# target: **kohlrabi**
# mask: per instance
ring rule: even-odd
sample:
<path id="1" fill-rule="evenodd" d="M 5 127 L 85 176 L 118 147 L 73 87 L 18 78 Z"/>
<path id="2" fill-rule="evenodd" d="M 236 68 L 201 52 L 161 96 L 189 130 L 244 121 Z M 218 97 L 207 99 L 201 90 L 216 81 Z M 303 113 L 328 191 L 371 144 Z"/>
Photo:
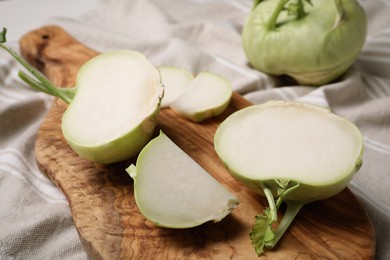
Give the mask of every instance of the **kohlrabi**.
<path id="1" fill-rule="evenodd" d="M 4 45 L 6 38 L 6 29 L 0 35 L 0 46 L 7 51 L 22 65 L 31 73 L 28 74 L 22 71 L 17 75 L 32 88 L 60 98 L 69 104 L 62 118 L 62 131 L 66 140 L 76 153 L 98 163 L 107 164 L 127 159 L 137 154 L 151 138 L 155 125 L 163 90 L 159 71 L 140 53 L 128 50 L 107 52 L 91 59 L 80 68 L 74 88 L 62 88 L 54 86 L 48 79 L 30 65 L 13 50 Z"/>
<path id="2" fill-rule="evenodd" d="M 191 120 L 196 122 L 200 122 L 208 118 L 221 114 L 228 107 L 232 94 L 232 87 L 230 82 L 223 77 L 214 73 L 203 71 L 199 73 L 194 77 L 190 72 L 180 67 L 167 66 L 159 67 L 165 89 L 161 105 L 162 108 L 169 107 Z"/>
<path id="3" fill-rule="evenodd" d="M 324 108 L 303 103 L 283 101 L 271 101 L 264 104 L 251 106 L 234 113 L 221 123 L 215 135 L 214 145 L 218 155 L 234 177 L 255 191 L 265 196 L 269 205 L 264 211 L 262 215 L 257 216 L 253 229 L 250 236 L 257 253 L 261 254 L 265 248 L 273 248 L 284 233 L 302 206 L 313 201 L 328 198 L 338 193 L 345 188 L 362 163 L 363 145 L 363 139 L 361 133 L 354 124 Z M 279 224 L 277 212 L 283 201 L 288 206 Z"/>
<path id="4" fill-rule="evenodd" d="M 172 66 L 162 66 L 158 68 L 162 78 L 162 82 L 164 86 L 164 97 L 161 102 L 161 108 L 169 107 L 183 92 L 190 84 L 194 77 L 190 72 L 183 68 Z"/>
<path id="5" fill-rule="evenodd" d="M 197 226 L 209 221 L 218 222 L 230 213 L 239 203 L 237 198 L 211 176 L 198 164 L 167 137 L 164 133 L 160 132 L 159 136 L 149 142 L 142 150 L 137 159 L 136 165 L 131 165 L 127 170 L 130 175 L 134 180 L 134 190 L 136 203 L 141 213 L 149 220 L 158 226 L 173 228 L 187 228 Z"/>
<path id="6" fill-rule="evenodd" d="M 219 115 L 226 109 L 230 102 L 233 92 L 231 83 L 223 77 L 214 73 L 204 71 L 197 74 L 194 79 L 190 82 L 189 86 L 170 104 L 171 108 L 182 114 L 189 119 L 195 122 L 200 122 L 208 118 Z"/>
<path id="7" fill-rule="evenodd" d="M 352 64 L 360 52 L 365 40 L 367 21 L 365 13 L 357 0 L 254 0 L 252 8 L 242 32 L 243 46 L 250 63 L 254 68 L 271 75 L 287 75 L 293 78 L 300 84 L 315 85 L 321 85 L 333 81 L 343 74 Z"/>

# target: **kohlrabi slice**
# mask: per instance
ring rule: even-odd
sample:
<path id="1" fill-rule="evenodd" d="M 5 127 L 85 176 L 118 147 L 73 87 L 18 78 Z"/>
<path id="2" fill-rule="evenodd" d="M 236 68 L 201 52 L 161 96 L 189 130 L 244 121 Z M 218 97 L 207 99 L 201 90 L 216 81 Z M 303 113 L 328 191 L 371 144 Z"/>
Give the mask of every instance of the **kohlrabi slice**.
<path id="1" fill-rule="evenodd" d="M 200 72 L 178 98 L 172 103 L 170 107 L 182 114 L 189 119 L 196 122 L 199 122 L 211 117 L 221 114 L 228 106 L 232 95 L 232 87 L 229 81 L 221 76 L 210 72 Z"/>
<path id="2" fill-rule="evenodd" d="M 128 50 L 114 51 L 101 54 L 91 59 L 80 68 L 74 88 L 61 88 L 54 86 L 51 82 L 16 53 L 4 45 L 6 31 L 4 28 L 0 38 L 0 46 L 7 51 L 27 69 L 33 75 L 31 76 L 22 71 L 19 72 L 19 77 L 29 85 L 38 90 L 60 98 L 69 104 L 62 118 L 62 131 L 65 139 L 77 154 L 98 163 L 106 164 L 124 160 L 136 155 L 146 144 L 152 136 L 163 92 L 159 71 L 140 53 Z"/>
<path id="3" fill-rule="evenodd" d="M 211 221 L 217 222 L 221 220 L 231 212 L 239 203 L 237 198 L 211 176 L 198 164 L 167 137 L 164 133 L 160 132 L 160 135 L 151 141 L 144 147 L 139 156 L 135 165 L 131 165 L 127 170 L 130 175 L 134 180 L 134 190 L 136 203 L 141 213 L 150 221 L 158 226 L 172 228 L 188 228 L 200 225 L 206 222 Z"/>
<path id="4" fill-rule="evenodd" d="M 172 102 L 189 86 L 194 77 L 190 72 L 183 68 L 171 66 L 162 66 L 158 68 L 160 71 L 162 79 L 162 82 L 164 86 L 164 96 L 161 102 L 161 108 L 169 107 Z"/>
<path id="5" fill-rule="evenodd" d="M 313 201 L 328 198 L 338 193 L 345 188 L 362 163 L 363 145 L 363 138 L 357 127 L 349 121 L 332 113 L 327 109 L 312 105 L 301 103 L 282 101 L 271 101 L 261 105 L 254 105 L 236 112 L 227 118 L 219 127 L 215 135 L 214 145 L 217 153 L 234 177 L 255 191 L 266 196 L 269 206 L 262 215 L 256 217 L 256 221 L 251 236 L 252 241 L 258 254 L 262 253 L 264 248 L 272 248 L 279 240 L 303 205 Z M 272 228 L 277 219 L 277 211 L 283 200 L 288 205 L 281 222 L 276 229 Z"/>

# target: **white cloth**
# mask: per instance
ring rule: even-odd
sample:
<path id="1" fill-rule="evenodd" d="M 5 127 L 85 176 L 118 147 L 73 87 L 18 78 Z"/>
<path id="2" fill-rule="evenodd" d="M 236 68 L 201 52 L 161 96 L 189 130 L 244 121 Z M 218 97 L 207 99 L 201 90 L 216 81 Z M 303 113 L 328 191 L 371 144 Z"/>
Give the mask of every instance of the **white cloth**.
<path id="1" fill-rule="evenodd" d="M 339 82 L 315 88 L 304 86 L 279 86 L 278 81 L 249 67 L 242 48 L 240 33 L 251 6 L 252 1 L 216 0 L 133 0 L 129 1 L 107 0 L 100 1 L 98 6 L 88 13 L 72 18 L 52 18 L 47 23 L 61 26 L 77 39 L 93 49 L 101 52 L 118 49 L 134 49 L 144 53 L 149 60 L 156 65 L 171 65 L 184 67 L 194 74 L 206 70 L 221 74 L 231 81 L 235 90 L 253 103 L 259 103 L 272 99 L 297 100 L 330 107 L 335 113 L 345 117 L 357 124 L 363 134 L 365 143 L 364 163 L 360 171 L 353 179 L 349 187 L 362 203 L 374 225 L 376 236 L 376 259 L 390 259 L 390 201 L 388 193 L 390 186 L 390 15 L 390 2 L 383 0 L 361 0 L 369 18 L 368 35 L 362 52 L 351 69 Z M 52 98 L 29 89 L 17 77 L 18 66 L 4 51 L 0 51 L 0 195 L 1 199 L 0 214 L 0 259 L 86 259 L 87 255 L 83 250 L 73 224 L 68 205 L 63 195 L 37 168 L 33 151 L 34 140 L 37 131 L 50 106 Z"/>

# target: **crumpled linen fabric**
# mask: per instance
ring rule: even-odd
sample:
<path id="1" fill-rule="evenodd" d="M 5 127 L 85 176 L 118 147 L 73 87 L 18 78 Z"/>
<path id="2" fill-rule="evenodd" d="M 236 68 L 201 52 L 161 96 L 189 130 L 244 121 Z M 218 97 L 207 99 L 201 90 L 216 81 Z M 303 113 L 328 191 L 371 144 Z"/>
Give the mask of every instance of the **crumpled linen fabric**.
<path id="1" fill-rule="evenodd" d="M 376 233 L 376 250 L 375 259 L 390 259 L 390 202 L 388 192 L 390 185 L 390 15 L 390 0 L 360 0 L 368 16 L 368 33 L 364 48 L 354 64 L 344 76 L 336 82 L 315 88 L 308 86 L 283 86 L 279 80 L 252 69 L 248 63 L 242 48 L 240 33 L 252 4 L 250 0 L 241 1 L 223 0 L 184 0 L 180 1 L 158 0 L 133 0 L 129 1 L 111 0 L 101 1 L 92 11 L 75 18 L 52 17 L 47 23 L 61 26 L 78 40 L 99 52 L 121 49 L 132 49 L 142 52 L 155 66 L 168 65 L 183 67 L 195 74 L 207 70 L 220 74 L 230 80 L 235 90 L 251 102 L 258 104 L 272 99 L 301 101 L 328 107 L 334 112 L 354 122 L 360 129 L 364 138 L 365 146 L 363 166 L 348 186 L 361 202 L 370 217 Z M 17 72 L 21 67 L 4 52 L 0 50 L 0 195 L 2 202 L 0 208 L 0 259 L 88 259 L 82 247 L 65 197 L 38 168 L 34 156 L 34 141 L 40 125 L 54 99 L 32 90 L 18 79 Z M 18 50 L 18 43 L 9 43 L 13 49 Z"/>

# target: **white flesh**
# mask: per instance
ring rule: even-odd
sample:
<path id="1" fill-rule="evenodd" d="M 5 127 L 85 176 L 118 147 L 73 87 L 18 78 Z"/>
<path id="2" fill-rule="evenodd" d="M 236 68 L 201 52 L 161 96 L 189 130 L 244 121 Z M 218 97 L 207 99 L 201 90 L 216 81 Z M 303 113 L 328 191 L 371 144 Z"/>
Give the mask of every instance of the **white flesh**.
<path id="1" fill-rule="evenodd" d="M 187 88 L 194 77 L 190 72 L 182 68 L 176 67 L 162 66 L 164 67 L 159 67 L 163 84 L 165 89 L 164 92 L 164 96 L 161 103 L 161 108 L 169 107 L 172 102 L 183 92 L 185 88 Z"/>
<path id="2" fill-rule="evenodd" d="M 238 205 L 238 199 L 233 195 L 202 168 L 190 157 L 168 138 L 165 134 L 161 133 L 160 136 L 151 141 L 142 151 L 137 162 L 137 167 L 130 166 L 128 170 L 135 182 L 135 190 L 136 202 L 140 210 L 145 217 L 154 223 L 159 226 L 175 228 L 186 228 L 196 226 L 211 220 L 215 222 L 219 221 L 231 212 Z"/>
<path id="3" fill-rule="evenodd" d="M 146 60 L 144 56 L 136 52 L 130 51 L 116 51 L 97 56 L 86 63 L 79 72 L 77 79 L 77 93 L 66 112 L 63 118 L 63 129 L 67 137 L 75 143 L 86 146 L 95 146 L 107 143 L 127 133 L 142 122 L 147 116 L 155 110 L 158 104 L 161 93 L 161 85 L 159 72 Z"/>
<path id="4" fill-rule="evenodd" d="M 224 78 L 211 72 L 200 72 L 178 98 L 171 104 L 171 108 L 181 113 L 193 121 L 201 121 L 204 119 L 220 114 L 227 106 L 232 95 L 232 87 L 230 82 Z"/>
<path id="5" fill-rule="evenodd" d="M 294 180 L 315 185 L 335 182 L 354 171 L 355 166 L 361 155 L 363 144 L 361 134 L 355 125 L 325 109 L 303 104 L 291 104 L 287 102 L 270 102 L 263 105 L 249 107 L 234 114 L 222 123 L 217 132 L 215 139 L 215 146 L 219 156 L 233 171 L 247 178 L 257 180 L 280 179 Z"/>

